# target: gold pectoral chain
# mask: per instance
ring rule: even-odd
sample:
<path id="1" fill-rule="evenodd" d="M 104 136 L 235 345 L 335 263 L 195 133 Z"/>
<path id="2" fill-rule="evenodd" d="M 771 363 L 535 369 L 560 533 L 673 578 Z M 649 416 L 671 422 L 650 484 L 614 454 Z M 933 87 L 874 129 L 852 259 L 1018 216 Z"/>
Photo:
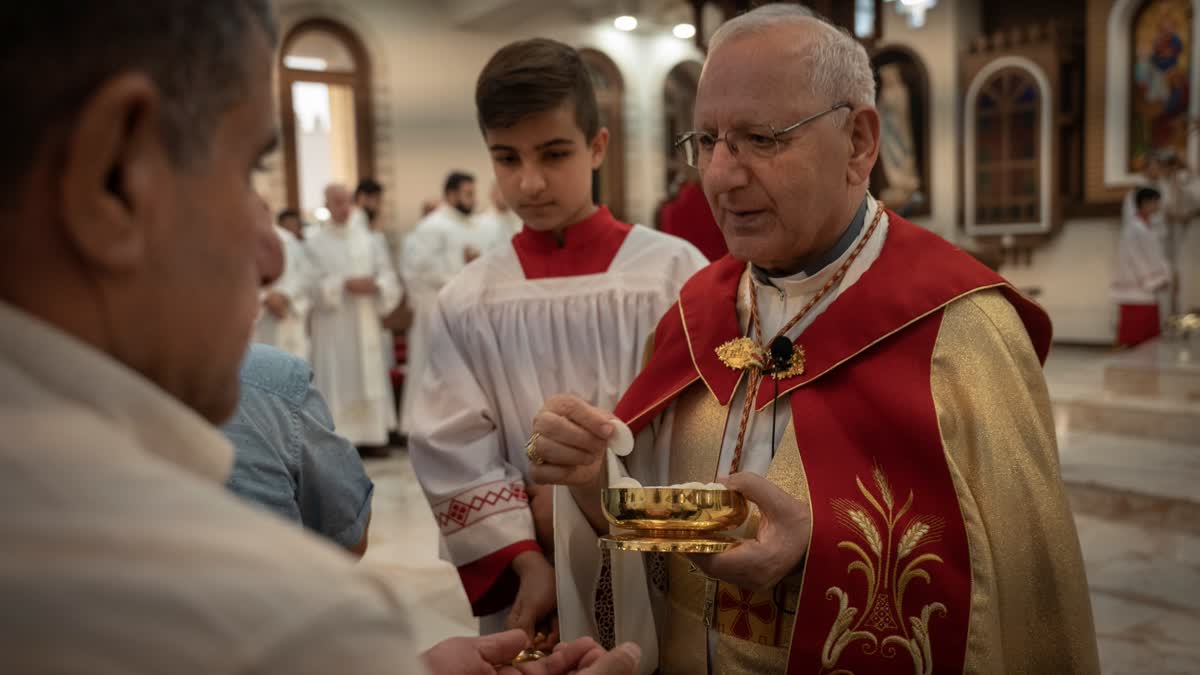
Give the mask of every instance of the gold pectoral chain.
<path id="1" fill-rule="evenodd" d="M 795 343 L 788 365 L 775 364 L 762 339 L 763 334 L 757 304 L 757 292 L 751 279 L 750 286 L 750 303 L 751 327 L 755 337 L 744 336 L 725 342 L 716 348 L 716 354 L 723 364 L 735 370 L 748 371 L 748 386 L 730 473 L 738 472 L 742 455 L 745 436 L 758 387 L 769 366 L 771 376 L 778 380 L 801 376 L 805 371 L 805 351 L 803 346 Z M 775 338 L 784 336 L 824 298 L 844 277 L 852 263 L 857 259 L 877 228 L 885 208 L 883 202 L 877 202 L 876 212 L 867 231 L 844 262 L 839 267 L 824 286 L 777 333 Z"/>

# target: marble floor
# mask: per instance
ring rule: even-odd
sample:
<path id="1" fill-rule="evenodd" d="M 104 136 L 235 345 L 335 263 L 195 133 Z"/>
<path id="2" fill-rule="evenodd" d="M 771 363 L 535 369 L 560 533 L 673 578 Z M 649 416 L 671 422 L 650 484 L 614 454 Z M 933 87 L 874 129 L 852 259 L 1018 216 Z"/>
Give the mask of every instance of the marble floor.
<path id="1" fill-rule="evenodd" d="M 1144 433 L 1144 424 L 1128 430 L 1092 429 L 1086 419 L 1070 413 L 1072 404 L 1090 396 L 1129 402 L 1140 409 L 1162 406 L 1178 411 L 1178 404 L 1197 404 L 1189 384 L 1180 393 L 1177 381 L 1171 380 L 1172 391 L 1146 390 L 1144 377 L 1128 379 L 1124 388 L 1114 393 L 1112 365 L 1147 364 L 1160 357 L 1113 353 L 1105 348 L 1055 347 L 1045 371 L 1055 404 L 1062 470 L 1072 502 L 1090 584 L 1104 675 L 1143 674 L 1169 675 L 1200 674 L 1200 437 L 1165 439 Z M 377 484 L 368 563 L 392 569 L 407 589 L 420 619 L 414 627 L 423 648 L 449 636 L 475 633 L 477 628 L 453 567 L 437 558 L 438 532 L 404 451 L 395 451 L 390 458 L 367 460 L 367 469 Z M 1179 359 L 1176 350 L 1163 353 L 1162 360 Z M 1184 416 L 1193 414 L 1190 406 L 1184 407 Z"/>
<path id="2" fill-rule="evenodd" d="M 1107 349 L 1055 347 L 1045 370 L 1055 409 L 1062 472 L 1075 515 L 1090 586 L 1103 672 L 1107 674 L 1200 674 L 1200 433 L 1200 403 L 1194 395 L 1200 379 L 1196 364 L 1200 351 L 1163 343 L 1116 354 Z M 1093 410 L 1098 406 L 1111 406 L 1110 421 L 1095 420 Z M 1180 432 L 1163 436 L 1160 428 L 1162 415 Z"/>

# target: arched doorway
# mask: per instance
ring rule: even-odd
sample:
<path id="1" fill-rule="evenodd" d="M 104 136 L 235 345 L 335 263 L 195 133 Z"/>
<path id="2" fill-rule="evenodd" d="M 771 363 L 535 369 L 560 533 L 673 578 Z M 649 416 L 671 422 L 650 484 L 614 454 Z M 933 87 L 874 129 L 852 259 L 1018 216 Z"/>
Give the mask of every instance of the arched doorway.
<path id="1" fill-rule="evenodd" d="M 606 55 L 594 49 L 585 48 L 578 51 L 591 75 L 599 109 L 600 124 L 610 130 L 610 141 L 605 162 L 593 177 L 593 192 L 595 200 L 608 206 L 616 218 L 624 220 L 626 211 L 624 132 L 623 126 L 624 108 L 624 86 L 623 79 L 615 63 Z"/>
<path id="2" fill-rule="evenodd" d="M 280 52 L 279 71 L 280 101 L 288 206 L 300 209 L 306 218 L 314 218 L 318 209 L 323 208 L 323 189 L 330 182 L 344 182 L 352 188 L 359 178 L 374 175 L 374 164 L 370 101 L 370 68 L 365 48 L 355 34 L 343 25 L 327 19 L 310 19 L 295 26 L 284 39 Z"/>
<path id="3" fill-rule="evenodd" d="M 685 177 L 693 174 L 694 170 L 687 166 L 681 154 L 675 150 L 674 143 L 679 136 L 693 128 L 693 115 L 699 77 L 702 66 L 699 62 L 685 61 L 674 66 L 668 73 L 664 84 L 665 166 L 665 181 L 664 186 L 667 196 L 671 194 L 679 181 Z"/>

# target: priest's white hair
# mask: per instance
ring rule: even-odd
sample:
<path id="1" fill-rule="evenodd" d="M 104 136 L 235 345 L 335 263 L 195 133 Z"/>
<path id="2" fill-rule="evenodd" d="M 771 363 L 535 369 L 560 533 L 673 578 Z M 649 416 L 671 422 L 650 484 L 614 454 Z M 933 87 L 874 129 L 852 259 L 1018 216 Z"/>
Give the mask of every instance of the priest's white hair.
<path id="1" fill-rule="evenodd" d="M 871 64 L 865 48 L 845 30 L 833 25 L 806 7 L 791 3 L 775 3 L 765 5 L 727 21 L 716 30 L 709 42 L 709 55 L 715 53 L 723 43 L 737 37 L 764 32 L 784 26 L 813 27 L 813 39 L 809 42 L 810 78 L 811 93 L 814 97 L 827 100 L 830 105 L 844 101 L 856 106 L 873 106 L 875 102 L 876 86 Z"/>

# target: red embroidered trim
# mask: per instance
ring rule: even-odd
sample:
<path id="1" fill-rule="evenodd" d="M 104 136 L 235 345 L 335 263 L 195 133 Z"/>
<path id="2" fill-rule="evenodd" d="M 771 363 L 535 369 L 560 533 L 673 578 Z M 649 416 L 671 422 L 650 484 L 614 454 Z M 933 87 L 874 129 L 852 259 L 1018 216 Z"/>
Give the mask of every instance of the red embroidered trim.
<path id="1" fill-rule="evenodd" d="M 527 508 L 528 498 L 522 480 L 509 483 L 499 481 L 474 488 L 433 506 L 433 511 L 439 527 L 444 535 L 458 531 L 492 515 L 520 508 Z"/>

